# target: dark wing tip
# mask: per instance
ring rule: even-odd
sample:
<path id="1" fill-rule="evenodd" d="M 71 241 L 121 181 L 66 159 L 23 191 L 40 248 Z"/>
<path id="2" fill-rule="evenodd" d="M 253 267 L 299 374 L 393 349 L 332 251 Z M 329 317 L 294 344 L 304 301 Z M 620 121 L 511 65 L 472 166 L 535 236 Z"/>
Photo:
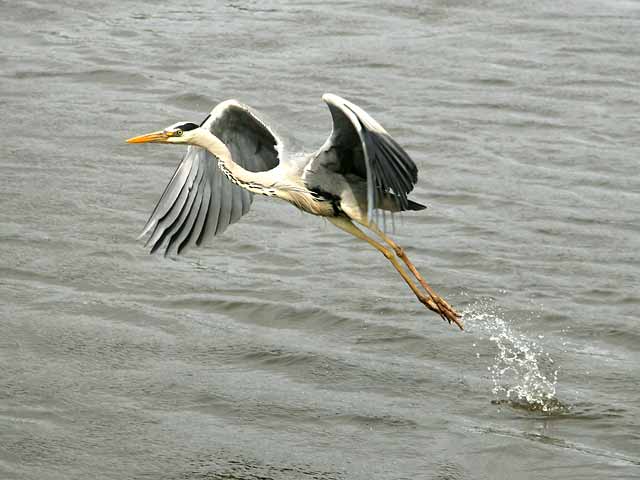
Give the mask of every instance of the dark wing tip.
<path id="1" fill-rule="evenodd" d="M 408 203 L 408 210 L 417 211 L 423 210 L 428 208 L 427 206 L 411 200 L 409 198 Z"/>
<path id="2" fill-rule="evenodd" d="M 418 168 L 405 150 L 386 132 L 371 128 L 366 123 L 361 121 L 363 137 L 369 163 L 373 176 L 373 186 L 376 190 L 376 199 L 380 198 L 384 193 L 393 193 L 398 200 L 401 210 L 409 210 L 409 202 L 407 196 L 413 189 L 417 181 Z"/>

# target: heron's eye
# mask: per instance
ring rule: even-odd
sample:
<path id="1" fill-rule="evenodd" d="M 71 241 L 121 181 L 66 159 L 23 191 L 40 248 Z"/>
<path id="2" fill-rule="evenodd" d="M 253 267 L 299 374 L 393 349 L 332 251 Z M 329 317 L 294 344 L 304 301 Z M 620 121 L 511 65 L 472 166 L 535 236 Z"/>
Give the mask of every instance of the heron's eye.
<path id="1" fill-rule="evenodd" d="M 181 129 L 178 129 L 174 132 L 175 136 L 182 136 L 183 132 Z"/>

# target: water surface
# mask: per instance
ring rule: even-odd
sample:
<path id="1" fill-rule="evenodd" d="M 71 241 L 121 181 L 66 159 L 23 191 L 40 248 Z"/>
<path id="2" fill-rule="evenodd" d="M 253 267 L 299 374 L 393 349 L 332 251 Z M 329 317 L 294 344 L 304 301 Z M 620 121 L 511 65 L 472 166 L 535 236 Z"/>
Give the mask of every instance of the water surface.
<path id="1" fill-rule="evenodd" d="M 638 478 L 640 459 L 640 366 L 638 312 L 640 304 L 640 143 L 640 9 L 636 2 L 464 2 L 194 2 L 1 2 L 0 101 L 3 110 L 0 179 L 0 477 L 8 479 L 142 478 L 327 479 L 441 479 Z M 394 234 L 438 292 L 465 312 L 466 333 L 457 332 L 419 304 L 384 259 L 319 219 L 300 214 L 287 204 L 257 198 L 247 217 L 206 247 L 174 260 L 148 255 L 136 238 L 184 149 L 125 145 L 123 139 L 183 120 L 200 121 L 217 102 L 234 97 L 266 113 L 284 135 L 292 137 L 291 150 L 318 148 L 330 132 L 330 115 L 320 99 L 323 92 L 338 93 L 365 108 L 405 146 L 421 169 L 414 198 L 431 208 L 404 216 Z"/>

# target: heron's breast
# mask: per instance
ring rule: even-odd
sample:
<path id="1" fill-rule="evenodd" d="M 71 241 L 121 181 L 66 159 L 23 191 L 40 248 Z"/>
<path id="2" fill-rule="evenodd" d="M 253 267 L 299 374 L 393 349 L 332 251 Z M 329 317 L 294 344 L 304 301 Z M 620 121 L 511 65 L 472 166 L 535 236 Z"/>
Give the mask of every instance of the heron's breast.
<path id="1" fill-rule="evenodd" d="M 342 213 L 340 196 L 331 193 L 324 190 L 319 187 L 314 187 L 309 190 L 311 196 L 323 211 L 328 212 L 323 215 L 326 216 L 337 216 Z"/>

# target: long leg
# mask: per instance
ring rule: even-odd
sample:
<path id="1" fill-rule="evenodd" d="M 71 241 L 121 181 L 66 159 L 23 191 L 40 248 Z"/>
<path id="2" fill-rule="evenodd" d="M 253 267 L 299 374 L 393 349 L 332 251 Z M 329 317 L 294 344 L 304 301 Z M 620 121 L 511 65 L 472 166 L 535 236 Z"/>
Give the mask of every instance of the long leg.
<path id="1" fill-rule="evenodd" d="M 452 322 L 456 323 L 463 330 L 463 326 L 459 319 L 459 315 L 454 308 L 449 305 L 443 298 L 436 294 L 424 279 L 413 264 L 409 259 L 404 249 L 397 244 L 375 225 L 372 224 L 367 227 L 385 241 L 403 261 L 414 276 L 422 286 L 429 294 L 435 303 L 438 305 L 439 309 L 438 313 L 451 323 Z"/>
<path id="2" fill-rule="evenodd" d="M 394 253 L 378 242 L 367 235 L 348 219 L 344 217 L 327 217 L 334 225 L 359 239 L 367 242 L 379 251 L 390 261 L 401 276 L 409 286 L 418 299 L 429 309 L 443 316 L 441 309 L 433 298 L 428 297 L 418 288 L 410 277 L 395 258 Z"/>

